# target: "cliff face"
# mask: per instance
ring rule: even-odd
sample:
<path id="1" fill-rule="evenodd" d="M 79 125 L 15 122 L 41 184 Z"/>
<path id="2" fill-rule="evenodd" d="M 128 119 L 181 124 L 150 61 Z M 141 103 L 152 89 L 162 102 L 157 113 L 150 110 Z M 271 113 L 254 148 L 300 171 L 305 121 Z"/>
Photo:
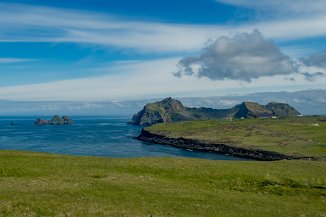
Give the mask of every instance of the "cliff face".
<path id="1" fill-rule="evenodd" d="M 173 98 L 168 98 L 161 101 L 154 103 L 150 103 L 145 106 L 141 111 L 134 115 L 132 119 L 131 124 L 138 125 L 150 125 L 158 123 L 178 121 L 187 120 L 187 108 L 183 106 L 181 102 L 176 100 L 171 99 Z"/>
<path id="2" fill-rule="evenodd" d="M 175 122 L 182 121 L 199 120 L 216 119 L 221 119 L 230 117 L 235 118 L 247 118 L 268 117 L 275 116 L 280 117 L 295 116 L 301 114 L 292 107 L 287 104 L 279 103 L 270 103 L 266 106 L 251 102 L 244 102 L 229 109 L 196 108 L 191 108 L 183 106 L 181 102 L 177 100 L 171 98 L 167 98 L 161 101 L 147 104 L 144 108 L 132 117 L 130 124 L 136 125 L 147 126 L 152 125 L 158 123 Z"/>
<path id="3" fill-rule="evenodd" d="M 238 111 L 234 115 L 235 118 L 242 118 L 240 117 L 249 118 L 266 117 L 270 117 L 273 116 L 273 112 L 264 106 L 257 103 L 249 102 L 243 102 L 243 103 L 238 105 L 234 107 Z"/>
<path id="4" fill-rule="evenodd" d="M 286 155 L 279 153 L 268 151 L 259 150 L 243 148 L 229 145 L 228 144 L 206 143 L 197 140 L 181 138 L 171 138 L 164 136 L 152 133 L 149 131 L 142 129 L 141 134 L 136 138 L 139 140 L 158 144 L 167 145 L 179 148 L 190 150 L 208 152 L 213 152 L 226 154 L 253 159 L 267 161 L 271 161 L 287 159 L 288 160 L 295 159 L 299 159 L 299 157 L 295 157 Z"/>
<path id="5" fill-rule="evenodd" d="M 290 105 L 283 103 L 279 103 L 271 102 L 273 103 L 269 103 L 265 106 L 268 110 L 272 111 L 274 116 L 280 117 L 295 116 L 300 115 L 300 113 L 292 107 Z"/>

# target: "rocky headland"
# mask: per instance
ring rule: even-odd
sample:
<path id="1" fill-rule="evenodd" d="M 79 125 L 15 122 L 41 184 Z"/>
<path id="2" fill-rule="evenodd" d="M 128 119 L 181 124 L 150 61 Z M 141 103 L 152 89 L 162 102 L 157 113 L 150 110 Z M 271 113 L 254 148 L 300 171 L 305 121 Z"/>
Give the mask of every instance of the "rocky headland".
<path id="1" fill-rule="evenodd" d="M 149 126 L 158 123 L 176 122 L 183 121 L 205 120 L 214 119 L 237 118 L 248 118 L 271 117 L 287 117 L 301 115 L 298 111 L 289 105 L 284 103 L 271 102 L 266 105 L 261 105 L 257 103 L 253 102 L 244 102 L 233 107 L 228 109 L 221 109 L 203 108 L 205 107 L 197 108 L 185 107 L 180 101 L 173 99 L 170 97 L 160 101 L 156 102 L 145 105 L 143 109 L 133 116 L 131 121 L 128 123 L 135 125 L 145 126 Z"/>
<path id="2" fill-rule="evenodd" d="M 240 119 L 263 118 L 283 118 L 300 116 L 300 113 L 294 108 L 287 104 L 283 103 L 271 102 L 266 105 L 262 105 L 254 102 L 244 102 L 228 109 L 194 108 L 184 106 L 180 101 L 169 98 L 163 100 L 145 105 L 143 109 L 133 116 L 130 124 L 144 126 L 150 126 L 159 123 L 205 120 L 228 119 Z M 137 138 L 138 140 L 181 148 L 190 150 L 199 151 L 213 152 L 254 159 L 267 161 L 288 159 L 311 158 L 302 156 L 298 157 L 272 151 L 238 146 L 231 143 L 216 142 L 212 142 L 187 138 L 170 136 L 165 135 L 158 132 L 153 132 L 149 130 L 152 128 L 145 128 Z"/>

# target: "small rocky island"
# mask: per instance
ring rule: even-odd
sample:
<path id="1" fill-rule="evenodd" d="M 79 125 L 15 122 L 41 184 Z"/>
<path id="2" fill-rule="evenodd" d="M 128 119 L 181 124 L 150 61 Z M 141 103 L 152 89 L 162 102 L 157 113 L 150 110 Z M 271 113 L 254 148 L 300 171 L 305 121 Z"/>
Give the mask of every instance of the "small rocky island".
<path id="1" fill-rule="evenodd" d="M 60 117 L 59 115 L 55 115 L 50 119 L 52 120 L 49 120 L 38 118 L 35 120 L 35 125 L 39 126 L 44 125 L 69 125 L 74 124 L 73 120 L 69 117 L 64 115 L 65 116 Z"/>
<path id="2" fill-rule="evenodd" d="M 129 123 L 133 125 L 148 126 L 158 123 L 178 122 L 183 121 L 205 120 L 209 120 L 231 118 L 251 118 L 294 117 L 300 115 L 298 111 L 286 103 L 282 103 L 272 102 L 265 105 L 261 105 L 257 103 L 253 102 L 244 102 L 233 107 L 228 109 L 198 108 L 185 107 L 180 101 L 173 99 L 170 97 L 160 101 L 156 102 L 145 105 L 143 109 L 133 116 L 131 121 Z"/>

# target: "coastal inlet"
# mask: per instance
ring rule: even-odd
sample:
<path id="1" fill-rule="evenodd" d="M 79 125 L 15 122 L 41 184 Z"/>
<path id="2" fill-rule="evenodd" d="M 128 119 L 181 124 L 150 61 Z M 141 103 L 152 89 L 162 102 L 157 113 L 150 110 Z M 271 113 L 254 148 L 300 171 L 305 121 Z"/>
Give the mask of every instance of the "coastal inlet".
<path id="1" fill-rule="evenodd" d="M 0 149 L 7 150 L 25 150 L 41 152 L 55 153 L 90 156 L 121 157 L 186 157 L 210 159 L 219 160 L 219 159 L 228 160 L 243 160 L 243 159 L 235 157 L 212 153 L 204 153 L 184 150 L 178 148 L 139 141 L 135 139 L 141 132 L 142 127 L 126 124 L 130 120 L 130 116 L 102 116 L 98 117 L 90 116 L 81 116 L 83 117 L 74 116 L 70 117 L 74 124 L 70 125 L 53 125 L 49 124 L 38 126 L 34 124 L 36 117 L 10 117 L 0 117 Z M 44 120 L 51 120 L 53 117 L 44 117 Z"/>

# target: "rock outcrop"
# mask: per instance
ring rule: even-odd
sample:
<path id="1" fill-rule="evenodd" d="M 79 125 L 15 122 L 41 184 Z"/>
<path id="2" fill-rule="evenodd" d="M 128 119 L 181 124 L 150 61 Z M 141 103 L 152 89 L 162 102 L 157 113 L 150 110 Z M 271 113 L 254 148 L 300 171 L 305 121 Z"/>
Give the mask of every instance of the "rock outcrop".
<path id="1" fill-rule="evenodd" d="M 270 110 L 269 110 L 264 106 L 257 103 L 251 102 L 244 102 L 240 104 L 235 106 L 233 109 L 237 111 L 233 116 L 235 118 L 249 118 L 266 117 L 270 117 L 274 116 L 273 112 Z"/>
<path id="2" fill-rule="evenodd" d="M 132 117 L 132 119 L 129 123 L 134 125 L 149 126 L 157 123 L 176 122 L 180 121 L 203 120 L 213 119 L 236 118 L 247 118 L 270 117 L 274 116 L 281 117 L 296 116 L 301 114 L 292 107 L 287 104 L 281 103 L 270 103 L 265 106 L 257 103 L 251 102 L 244 102 L 229 109 L 196 108 L 192 108 L 183 106 L 181 102 L 170 97 L 161 101 L 147 104 L 144 108 Z"/>
<path id="3" fill-rule="evenodd" d="M 61 116 L 55 115 L 50 119 L 52 120 L 47 120 L 39 118 L 38 117 L 35 121 L 35 124 L 39 126 L 44 125 L 70 125 L 74 123 L 72 119 L 67 116 L 59 117 Z"/>
<path id="4" fill-rule="evenodd" d="M 300 115 L 300 113 L 288 104 L 284 103 L 280 103 L 270 102 L 272 103 L 268 103 L 265 107 L 266 108 L 271 111 L 272 111 L 274 116 L 281 117 L 295 116 Z"/>

